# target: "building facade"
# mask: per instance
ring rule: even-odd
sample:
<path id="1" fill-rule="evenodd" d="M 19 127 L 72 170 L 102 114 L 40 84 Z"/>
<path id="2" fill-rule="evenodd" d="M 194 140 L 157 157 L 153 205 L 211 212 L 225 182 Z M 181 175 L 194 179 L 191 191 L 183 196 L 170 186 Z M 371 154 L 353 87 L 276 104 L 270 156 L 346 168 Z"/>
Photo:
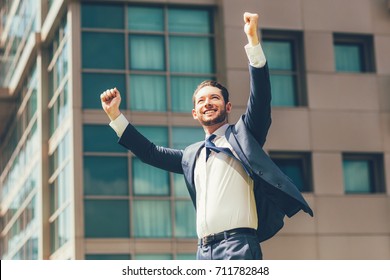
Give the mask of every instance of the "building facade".
<path id="1" fill-rule="evenodd" d="M 109 1 L 45 0 L 1 0 L 0 5 L 0 221 L 0 259 L 195 259 L 197 242 L 194 210 L 182 177 L 147 166 L 116 143 L 117 137 L 101 107 L 99 95 L 108 88 L 117 87 L 122 93 L 122 112 L 141 132 L 158 145 L 181 148 L 204 138 L 204 132 L 191 116 L 192 94 L 198 83 L 206 79 L 217 79 L 226 85 L 230 92 L 233 109 L 230 119 L 233 123 L 244 112 L 249 94 L 249 81 L 242 16 L 245 11 L 260 13 L 259 31 L 271 74 L 273 121 L 265 148 L 277 165 L 294 180 L 315 212 L 314 219 L 302 213 L 285 220 L 285 226 L 278 235 L 262 244 L 264 259 L 390 259 L 390 6 L 388 0 L 280 0 L 200 0 Z"/>

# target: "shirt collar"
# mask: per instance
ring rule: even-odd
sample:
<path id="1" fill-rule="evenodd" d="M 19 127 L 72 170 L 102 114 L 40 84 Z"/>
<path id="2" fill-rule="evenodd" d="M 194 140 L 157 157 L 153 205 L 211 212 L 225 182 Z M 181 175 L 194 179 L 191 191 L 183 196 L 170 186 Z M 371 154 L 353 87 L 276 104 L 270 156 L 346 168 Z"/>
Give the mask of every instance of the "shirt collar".
<path id="1" fill-rule="evenodd" d="M 212 133 L 213 134 L 214 134 L 218 137 L 224 136 L 226 131 L 229 126 L 229 124 L 227 123 L 225 124 Z M 206 134 L 206 138 L 210 136 L 210 134 Z"/>

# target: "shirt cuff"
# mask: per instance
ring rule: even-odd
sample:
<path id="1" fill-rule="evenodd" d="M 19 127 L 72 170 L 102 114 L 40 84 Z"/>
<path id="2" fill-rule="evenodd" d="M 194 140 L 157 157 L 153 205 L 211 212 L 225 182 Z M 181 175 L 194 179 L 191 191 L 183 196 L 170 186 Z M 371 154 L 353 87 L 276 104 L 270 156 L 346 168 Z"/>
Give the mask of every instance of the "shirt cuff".
<path id="1" fill-rule="evenodd" d="M 258 45 L 254 46 L 247 44 L 245 47 L 245 49 L 250 65 L 256 68 L 260 68 L 264 66 L 266 63 L 266 59 L 262 48 L 260 42 Z"/>
<path id="2" fill-rule="evenodd" d="M 109 123 L 109 124 L 114 131 L 115 131 L 118 136 L 119 137 L 123 136 L 122 135 L 129 123 L 125 116 L 122 114 L 120 114 L 117 118 Z"/>

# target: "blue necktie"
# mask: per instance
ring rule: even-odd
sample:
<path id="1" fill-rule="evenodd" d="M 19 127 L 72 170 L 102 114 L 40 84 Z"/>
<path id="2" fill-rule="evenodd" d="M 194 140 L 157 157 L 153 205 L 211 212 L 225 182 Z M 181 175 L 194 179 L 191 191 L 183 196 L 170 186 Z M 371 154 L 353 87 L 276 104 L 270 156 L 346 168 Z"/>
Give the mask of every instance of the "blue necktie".
<path id="1" fill-rule="evenodd" d="M 206 162 L 211 152 L 211 150 L 215 151 L 217 153 L 221 152 L 225 154 L 234 158 L 236 158 L 230 149 L 226 147 L 218 147 L 212 142 L 216 137 L 216 135 L 215 134 L 211 134 L 210 136 L 206 138 L 205 142 L 206 154 Z"/>

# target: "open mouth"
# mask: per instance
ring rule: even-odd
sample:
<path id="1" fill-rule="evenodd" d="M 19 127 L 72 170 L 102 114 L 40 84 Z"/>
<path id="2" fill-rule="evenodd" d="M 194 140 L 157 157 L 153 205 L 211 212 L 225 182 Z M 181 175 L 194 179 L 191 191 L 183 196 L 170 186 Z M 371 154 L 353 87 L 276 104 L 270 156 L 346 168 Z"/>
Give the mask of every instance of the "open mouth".
<path id="1" fill-rule="evenodd" d="M 206 115 L 210 115 L 216 112 L 218 110 L 210 109 L 209 110 L 205 110 L 203 114 Z"/>

